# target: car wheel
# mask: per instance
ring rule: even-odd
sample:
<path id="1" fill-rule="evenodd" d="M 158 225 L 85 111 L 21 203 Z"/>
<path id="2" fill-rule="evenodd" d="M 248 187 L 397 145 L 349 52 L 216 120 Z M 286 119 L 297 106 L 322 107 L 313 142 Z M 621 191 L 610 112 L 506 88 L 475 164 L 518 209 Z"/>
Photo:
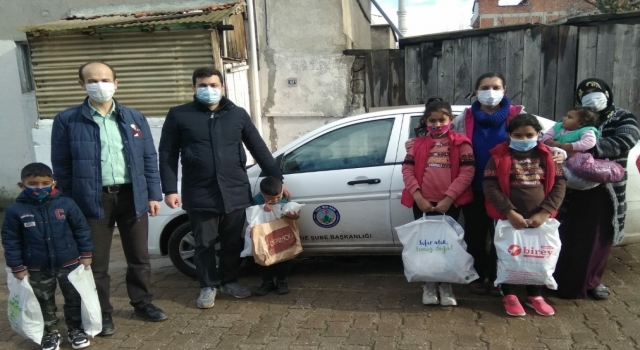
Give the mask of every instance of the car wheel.
<path id="1" fill-rule="evenodd" d="M 171 234 L 168 245 L 169 256 L 174 266 L 183 273 L 191 277 L 196 277 L 195 262 L 194 263 L 195 243 L 193 233 L 189 222 L 186 222 L 177 227 Z"/>

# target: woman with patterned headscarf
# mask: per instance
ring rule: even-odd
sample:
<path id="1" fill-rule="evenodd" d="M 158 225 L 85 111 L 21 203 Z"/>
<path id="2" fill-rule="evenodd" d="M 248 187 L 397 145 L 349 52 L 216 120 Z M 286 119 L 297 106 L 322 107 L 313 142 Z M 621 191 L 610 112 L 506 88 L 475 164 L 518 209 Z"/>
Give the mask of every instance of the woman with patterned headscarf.
<path id="1" fill-rule="evenodd" d="M 567 190 L 561 217 L 562 224 L 560 228 L 562 247 L 555 274 L 558 285 L 558 296 L 565 298 L 584 298 L 588 295 L 597 300 L 606 299 L 610 294 L 609 288 L 602 284 L 601 280 L 612 245 L 620 243 L 624 237 L 624 225 L 626 209 L 625 193 L 627 176 L 626 171 L 623 180 L 617 183 L 603 184 L 589 190 Z M 615 107 L 611 88 L 602 80 L 591 78 L 583 81 L 579 84 L 576 93 L 577 105 L 595 108 L 599 113 L 599 121 L 598 128 L 602 135 L 591 152 L 596 159 L 608 159 L 616 162 L 626 169 L 628 153 L 636 144 L 640 138 L 640 133 L 636 118 L 630 111 Z"/>

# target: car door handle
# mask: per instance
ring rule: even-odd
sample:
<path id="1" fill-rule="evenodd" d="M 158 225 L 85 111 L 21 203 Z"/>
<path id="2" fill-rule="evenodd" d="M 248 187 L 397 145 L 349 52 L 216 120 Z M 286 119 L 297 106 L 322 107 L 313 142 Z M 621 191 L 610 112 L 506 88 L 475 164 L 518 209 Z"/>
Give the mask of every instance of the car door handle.
<path id="1" fill-rule="evenodd" d="M 381 183 L 381 180 L 379 179 L 367 179 L 365 180 L 358 180 L 350 181 L 346 184 L 353 186 L 351 185 L 364 184 L 377 184 Z"/>

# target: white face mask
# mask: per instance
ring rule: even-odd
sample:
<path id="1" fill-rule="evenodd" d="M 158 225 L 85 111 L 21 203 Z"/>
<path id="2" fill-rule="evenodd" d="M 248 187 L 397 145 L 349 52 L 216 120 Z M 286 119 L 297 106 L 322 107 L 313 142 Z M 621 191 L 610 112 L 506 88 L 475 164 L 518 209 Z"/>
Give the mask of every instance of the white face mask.
<path id="1" fill-rule="evenodd" d="M 111 100 L 115 92 L 115 87 L 114 83 L 108 82 L 99 82 L 95 83 L 85 84 L 85 86 L 87 93 L 91 99 L 99 103 L 103 103 L 107 102 Z"/>
<path id="2" fill-rule="evenodd" d="M 608 101 L 606 95 L 602 92 L 593 92 L 583 96 L 581 101 L 583 107 L 590 107 L 594 108 L 598 111 L 602 111 L 607 107 Z"/>
<path id="3" fill-rule="evenodd" d="M 478 100 L 482 105 L 492 107 L 497 106 L 501 102 L 504 97 L 504 90 L 482 90 L 477 92 Z"/>

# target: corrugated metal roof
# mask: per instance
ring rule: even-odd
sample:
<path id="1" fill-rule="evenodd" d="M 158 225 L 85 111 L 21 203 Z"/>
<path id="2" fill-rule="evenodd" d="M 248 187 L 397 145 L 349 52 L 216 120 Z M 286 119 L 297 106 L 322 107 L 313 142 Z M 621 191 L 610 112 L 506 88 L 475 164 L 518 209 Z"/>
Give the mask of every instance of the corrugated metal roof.
<path id="1" fill-rule="evenodd" d="M 48 33 L 78 31 L 79 32 L 89 29 L 104 28 L 122 28 L 144 26 L 160 26 L 176 24 L 199 23 L 214 23 L 221 22 L 226 18 L 233 14 L 238 13 L 243 11 L 245 6 L 243 0 L 237 0 L 224 4 L 211 6 L 200 9 L 195 9 L 186 13 L 178 13 L 157 15 L 156 13 L 119 14 L 87 19 L 65 19 L 38 25 L 28 26 L 19 28 L 19 30 L 29 33 L 36 33 L 41 32 Z"/>

